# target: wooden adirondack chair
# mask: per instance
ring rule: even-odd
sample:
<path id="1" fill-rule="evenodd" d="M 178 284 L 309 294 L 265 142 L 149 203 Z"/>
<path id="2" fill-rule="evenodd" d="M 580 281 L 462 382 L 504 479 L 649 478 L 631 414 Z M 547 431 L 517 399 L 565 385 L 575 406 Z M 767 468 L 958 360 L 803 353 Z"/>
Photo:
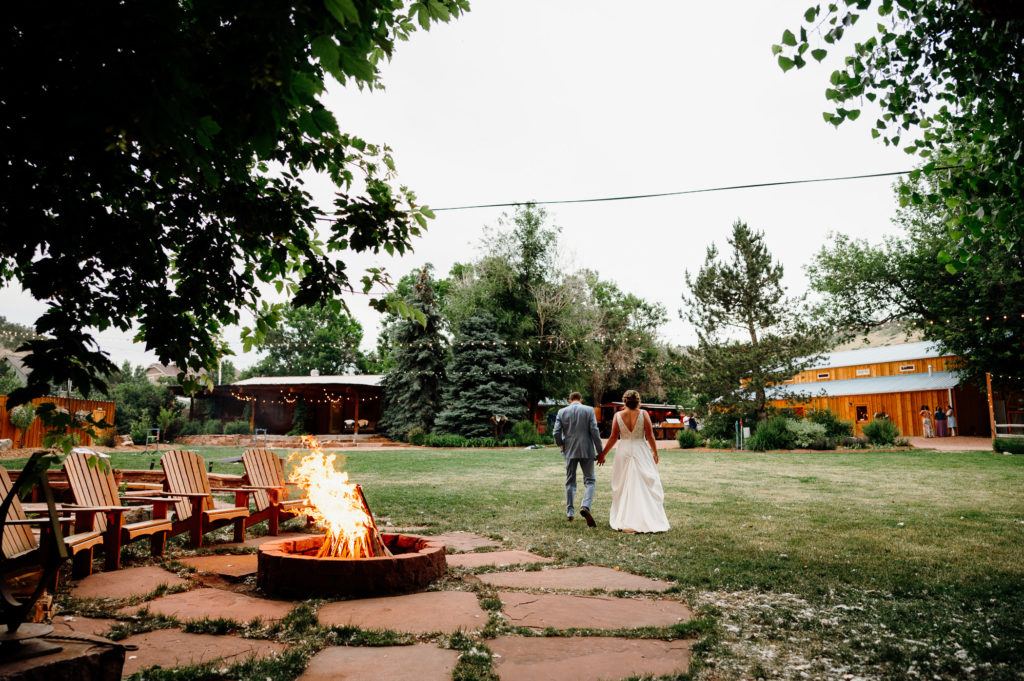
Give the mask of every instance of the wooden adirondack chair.
<path id="1" fill-rule="evenodd" d="M 251 488 L 211 488 L 202 457 L 195 453 L 185 450 L 171 450 L 162 455 L 160 462 L 165 475 L 167 491 L 163 494 L 177 499 L 173 500 L 175 515 L 170 536 L 189 531 L 191 548 L 201 548 L 203 534 L 228 524 L 234 524 L 234 541 L 239 542 L 244 541 L 245 520 L 249 516 L 248 495 L 256 491 Z M 235 493 L 235 507 L 215 508 L 212 492 Z"/>
<path id="2" fill-rule="evenodd" d="M 98 511 L 93 529 L 102 533 L 105 556 L 105 570 L 112 570 L 121 568 L 121 545 L 149 537 L 152 556 L 163 555 L 167 537 L 172 529 L 172 523 L 166 516 L 166 507 L 171 501 L 165 497 L 142 497 L 135 495 L 124 499 L 154 504 L 154 519 L 124 524 L 124 514 L 130 508 L 122 504 L 115 478 L 109 464 L 101 458 L 91 454 L 77 452 L 69 455 L 64 462 L 64 470 L 77 505 Z"/>
<path id="3" fill-rule="evenodd" d="M 248 486 L 256 490 L 253 494 L 253 502 L 256 510 L 249 517 L 246 522 L 246 527 L 267 519 L 269 527 L 269 534 L 274 536 L 278 534 L 280 521 L 296 517 L 301 514 L 302 508 L 308 505 L 307 499 L 288 499 L 288 486 L 298 486 L 286 481 L 281 460 L 273 451 L 261 448 L 247 449 L 242 458 Z"/>
<path id="4" fill-rule="evenodd" d="M 2 540 L 2 554 L 5 564 L 15 567 L 21 563 L 33 564 L 39 561 L 35 553 L 42 548 L 32 530 L 32 526 L 43 526 L 50 521 L 41 519 L 33 520 L 28 519 L 19 499 L 15 497 L 12 501 L 4 526 Z M 63 537 L 68 554 L 72 557 L 72 573 L 75 578 L 81 578 L 91 574 L 93 549 L 104 541 L 101 532 L 93 530 L 68 534 Z M 6 498 L 12 488 L 12 482 L 5 468 L 0 467 L 0 499 Z M 95 513 L 79 508 L 76 526 L 84 523 L 84 518 L 91 518 Z M 61 519 L 70 527 L 72 519 L 69 515 Z M 49 588 L 54 589 L 57 584 L 53 583 Z"/>

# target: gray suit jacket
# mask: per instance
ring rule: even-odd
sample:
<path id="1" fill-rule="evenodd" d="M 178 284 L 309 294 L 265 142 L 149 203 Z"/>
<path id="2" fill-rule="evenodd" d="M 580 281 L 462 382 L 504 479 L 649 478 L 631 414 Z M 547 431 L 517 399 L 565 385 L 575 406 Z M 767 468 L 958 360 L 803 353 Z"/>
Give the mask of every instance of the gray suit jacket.
<path id="1" fill-rule="evenodd" d="M 595 459 L 603 448 L 594 409 L 584 405 L 580 402 L 574 402 L 559 411 L 555 420 L 553 434 L 555 442 L 562 450 L 565 457 L 569 459 Z"/>

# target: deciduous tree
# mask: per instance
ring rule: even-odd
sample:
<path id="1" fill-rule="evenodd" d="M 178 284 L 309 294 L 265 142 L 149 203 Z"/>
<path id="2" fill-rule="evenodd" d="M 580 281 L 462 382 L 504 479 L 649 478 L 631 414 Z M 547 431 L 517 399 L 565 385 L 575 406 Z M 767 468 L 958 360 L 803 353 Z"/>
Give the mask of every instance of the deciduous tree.
<path id="1" fill-rule="evenodd" d="M 308 375 L 313 369 L 324 375 L 338 375 L 352 373 L 360 355 L 359 348 L 362 338 L 362 328 L 358 321 L 343 312 L 338 308 L 318 303 L 302 307 L 285 307 L 280 324 L 267 332 L 262 348 L 268 355 L 245 372 L 245 376 L 285 376 Z"/>
<path id="2" fill-rule="evenodd" d="M 901 203 L 918 206 L 946 206 L 950 237 L 936 255 L 951 273 L 968 265 L 984 266 L 985 254 L 992 243 L 1019 254 L 1024 246 L 1024 174 L 1020 170 L 1024 147 L 1024 118 L 1019 107 L 1024 98 L 1024 10 L 1021 3 L 980 0 L 847 0 L 809 6 L 797 31 L 786 30 L 773 49 L 783 70 L 806 67 L 808 57 L 820 61 L 858 20 L 871 21 L 871 7 L 877 9 L 878 20 L 865 39 L 854 44 L 843 68 L 833 71 L 825 96 L 835 107 L 823 114 L 826 121 L 836 126 L 860 116 L 865 99 L 881 111 L 871 130 L 872 135 L 924 159 L 924 165 L 912 174 L 912 179 L 929 175 L 934 180 L 923 187 L 912 182 L 901 186 Z"/>
<path id="3" fill-rule="evenodd" d="M 379 88 L 378 60 L 391 57 L 396 42 L 436 21 L 447 21 L 469 9 L 466 0 L 328 0 L 300 3 L 259 0 L 245 2 L 102 1 L 54 6 L 29 2 L 6 6 L 0 43 L 0 285 L 15 281 L 49 308 L 35 323 L 35 331 L 46 336 L 28 341 L 32 378 L 18 400 L 45 392 L 51 382 L 71 381 L 84 392 L 103 386 L 103 376 L 116 369 L 95 342 L 94 329 L 138 327 L 139 339 L 162 360 L 186 370 L 214 369 L 221 348 L 217 336 L 247 308 L 257 316 L 247 342 L 258 344 L 279 320 L 280 309 L 261 300 L 260 286 L 272 282 L 298 306 L 340 298 L 351 290 L 350 275 L 339 252 L 404 252 L 431 214 L 406 187 L 396 184 L 390 150 L 344 132 L 319 99 L 329 75 L 340 83 Z M 337 188 L 332 211 L 324 212 L 305 189 L 301 174 L 308 171 L 327 175 Z M 368 291 L 385 275 L 372 269 L 360 281 Z"/>

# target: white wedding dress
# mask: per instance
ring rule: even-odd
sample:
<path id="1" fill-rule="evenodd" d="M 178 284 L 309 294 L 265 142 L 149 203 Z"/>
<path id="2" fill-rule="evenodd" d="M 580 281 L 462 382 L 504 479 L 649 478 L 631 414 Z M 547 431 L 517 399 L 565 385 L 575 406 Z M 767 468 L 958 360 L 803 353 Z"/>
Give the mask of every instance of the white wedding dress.
<path id="1" fill-rule="evenodd" d="M 610 512 L 610 526 L 614 529 L 649 533 L 667 531 L 670 527 L 663 505 L 664 493 L 658 470 L 644 432 L 645 412 L 639 414 L 633 430 L 627 429 L 622 418 L 622 412 L 618 412 L 615 417 L 618 423 L 619 435 L 613 462 L 612 487 L 613 495 Z"/>

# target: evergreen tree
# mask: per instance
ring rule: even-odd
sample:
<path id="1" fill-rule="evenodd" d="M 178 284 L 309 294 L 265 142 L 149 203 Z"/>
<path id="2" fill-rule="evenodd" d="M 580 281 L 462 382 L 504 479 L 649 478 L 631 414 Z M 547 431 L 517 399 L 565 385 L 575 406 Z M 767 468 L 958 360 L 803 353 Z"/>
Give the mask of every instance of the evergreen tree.
<path id="1" fill-rule="evenodd" d="M 443 324 L 435 294 L 434 282 L 431 275 L 432 266 L 426 265 L 417 275 L 417 281 L 404 299 L 410 307 L 423 313 L 426 320 L 425 326 L 412 319 L 398 318 L 392 323 L 390 331 L 391 366 L 382 378 L 383 410 L 378 426 L 391 439 L 404 441 L 412 428 L 418 427 L 428 432 L 433 429 L 435 416 L 440 408 L 441 391 L 444 381 L 447 352 L 446 344 L 441 332 Z"/>
<path id="2" fill-rule="evenodd" d="M 833 334 L 812 324 L 809 315 L 801 313 L 803 298 L 787 298 L 782 284 L 783 266 L 774 262 L 764 242 L 764 235 L 738 220 L 728 241 L 732 249 L 731 260 L 722 262 L 714 245 L 708 247 L 705 263 L 693 279 L 687 271 L 685 280 L 691 290 L 687 318 L 697 328 L 698 344 L 689 357 L 693 389 L 704 401 L 713 400 L 723 408 L 753 409 L 759 421 L 767 419 L 767 387 L 773 386 L 773 399 L 797 396 L 785 394 L 783 382 L 808 367 L 831 342 Z"/>
<path id="3" fill-rule="evenodd" d="M 449 382 L 444 392 L 444 410 L 436 417 L 436 431 L 459 434 L 469 437 L 491 437 L 495 431 L 494 417 L 505 417 L 508 426 L 526 416 L 526 390 L 519 385 L 522 375 L 531 370 L 527 365 L 515 359 L 504 338 L 498 335 L 494 318 L 489 312 L 481 312 L 464 320 L 458 328 L 448 369 Z"/>

